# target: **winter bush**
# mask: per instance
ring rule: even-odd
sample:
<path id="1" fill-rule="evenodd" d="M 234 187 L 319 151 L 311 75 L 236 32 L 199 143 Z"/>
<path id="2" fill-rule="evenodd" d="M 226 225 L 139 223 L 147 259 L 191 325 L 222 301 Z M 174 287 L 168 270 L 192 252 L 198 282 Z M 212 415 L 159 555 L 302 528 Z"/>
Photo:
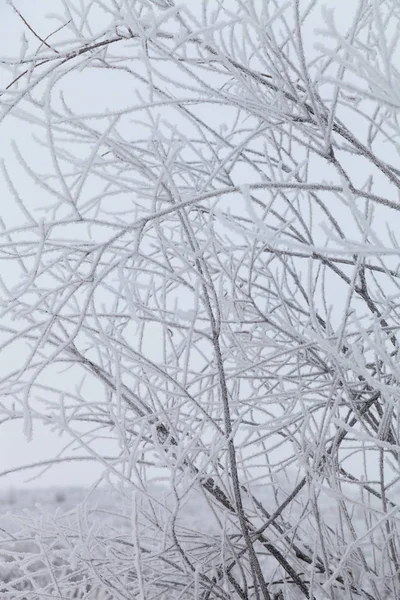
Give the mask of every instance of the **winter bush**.
<path id="1" fill-rule="evenodd" d="M 83 581 L 83 597 L 156 600 L 399 599 L 399 523 L 396 487 L 399 477 L 399 209 L 400 6 L 393 0 L 361 0 L 347 3 L 295 0 L 204 0 L 192 3 L 169 0 L 61 0 L 48 20 L 39 22 L 14 6 L 25 28 L 19 56 L 0 59 L 10 78 L 1 93 L 1 119 L 21 118 L 35 142 L 36 154 L 14 143 L 18 169 L 32 184 L 24 189 L 7 159 L 2 173 L 9 191 L 2 218 L 2 348 L 5 364 L 0 384 L 2 425 L 18 419 L 28 440 L 38 422 L 68 438 L 63 457 L 54 457 L 54 469 L 64 460 L 90 460 L 103 467 L 102 481 L 113 490 L 115 500 L 109 510 L 96 510 L 86 501 L 75 511 L 22 518 L 18 532 L 2 536 L 5 557 L 22 540 L 32 545 L 19 555 L 17 579 L 30 583 L 21 591 L 16 583 L 5 591 L 14 598 L 65 598 Z"/>

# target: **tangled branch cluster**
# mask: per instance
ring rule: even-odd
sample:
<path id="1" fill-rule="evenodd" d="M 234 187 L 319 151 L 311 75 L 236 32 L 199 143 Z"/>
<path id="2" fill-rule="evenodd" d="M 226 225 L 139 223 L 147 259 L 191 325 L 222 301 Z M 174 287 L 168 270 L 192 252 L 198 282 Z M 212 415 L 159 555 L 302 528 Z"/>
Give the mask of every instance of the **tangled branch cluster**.
<path id="1" fill-rule="evenodd" d="M 41 588 L 28 568 L 19 577 L 31 582 L 29 594 L 10 582 L 2 585 L 11 598 L 65 597 L 75 584 L 67 568 L 73 547 L 73 565 L 90 585 L 83 597 L 129 599 L 380 599 L 400 598 L 399 523 L 395 490 L 399 475 L 399 248 L 397 228 L 400 205 L 399 135 L 400 79 L 398 70 L 400 10 L 395 0 L 360 0 L 343 27 L 340 11 L 330 12 L 317 1 L 240 0 L 181 3 L 170 0 L 94 0 L 89 3 L 65 0 L 58 25 L 42 34 L 15 6 L 28 39 L 17 58 L 0 60 L 11 76 L 0 97 L 1 120 L 18 117 L 35 133 L 35 143 L 49 165 L 46 173 L 15 143 L 15 157 L 33 186 L 23 193 L 5 165 L 2 173 L 19 218 L 10 224 L 4 211 L 0 248 L 2 271 L 1 333 L 3 357 L 19 355 L 0 380 L 2 425 L 19 418 L 29 440 L 38 421 L 65 436 L 105 470 L 102 478 L 119 491 L 118 526 L 95 520 L 92 525 L 65 523 L 62 515 L 43 528 L 29 526 L 13 540 L 30 539 L 35 549 L 23 560 L 39 557 L 50 575 Z M 154 491 L 154 482 L 163 479 L 164 498 Z M 102 451 L 104 439 L 113 444 L 114 455 Z M 10 538 L 5 535 L 1 545 L 10 553 Z M 201 505 L 201 520 L 192 510 Z"/>

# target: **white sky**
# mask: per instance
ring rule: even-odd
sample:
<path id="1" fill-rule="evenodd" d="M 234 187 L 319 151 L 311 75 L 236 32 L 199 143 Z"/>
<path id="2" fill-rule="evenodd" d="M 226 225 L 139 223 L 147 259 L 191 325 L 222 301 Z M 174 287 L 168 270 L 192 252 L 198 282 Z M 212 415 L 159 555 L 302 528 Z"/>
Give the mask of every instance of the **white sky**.
<path id="1" fill-rule="evenodd" d="M 23 434 L 23 422 L 17 421 L 0 427 L 0 474 L 4 472 L 25 464 L 47 460 L 58 454 L 68 441 L 65 437 L 61 438 L 39 423 L 34 423 L 34 434 L 31 442 L 27 442 Z M 39 171 L 46 171 L 47 156 L 38 154 L 36 145 L 31 141 L 31 131 L 26 132 L 26 126 L 19 120 L 9 116 L 0 126 L 0 157 L 5 160 L 11 176 L 15 176 L 19 186 L 20 193 L 26 197 L 38 191 L 23 173 L 12 154 L 10 144 L 11 140 L 17 141 L 24 155 L 33 160 Z M 87 485 L 93 483 L 101 473 L 101 468 L 93 462 L 65 463 L 46 471 L 38 480 L 26 481 L 31 477 L 39 473 L 41 469 L 31 470 L 0 477 L 0 489 L 11 486 L 46 487 L 52 485 Z M 19 18 L 5 0 L 0 0 L 0 56 L 9 56 L 18 54 L 23 26 Z M 16 5 L 37 29 L 40 35 L 45 35 L 56 27 L 55 21 L 46 22 L 45 15 L 56 11 L 58 0 L 17 0 Z M 8 226 L 20 218 L 13 201 L 8 202 L 9 194 L 2 175 L 0 176 L 1 215 Z M 0 68 L 0 85 L 10 81 L 10 75 Z M 65 452 L 65 456 L 77 455 L 82 457 L 83 451 L 74 452 L 72 448 Z M 0 267 L 3 278 L 7 279 L 6 264 L 1 262 Z M 102 97 L 96 88 L 92 88 L 92 99 Z M 15 349 L 15 365 L 21 359 L 20 349 Z M 7 359 L 12 360 L 12 355 L 7 350 Z"/>
<path id="2" fill-rule="evenodd" d="M 22 431 L 23 423 L 19 421 L 0 428 L 0 473 L 26 463 L 49 459 L 59 452 L 66 442 L 39 424 L 35 424 L 33 440 L 28 443 L 25 439 Z M 38 167 L 38 171 L 46 171 L 47 156 L 38 154 L 37 147 L 30 138 L 31 132 L 27 130 L 23 123 L 9 116 L 0 126 L 0 157 L 6 160 L 10 175 L 15 176 L 18 181 L 19 189 L 22 194 L 32 194 L 37 191 L 22 173 L 20 167 L 12 157 L 10 142 L 16 140 L 27 157 Z M 39 479 L 27 483 L 27 479 L 37 471 L 32 471 L 13 474 L 0 478 L 0 488 L 4 487 L 24 485 L 35 487 L 45 487 L 51 485 L 86 485 L 94 481 L 101 471 L 100 467 L 93 462 L 64 464 L 45 472 Z M 0 56 L 11 55 L 18 53 L 21 32 L 23 27 L 18 17 L 5 0 L 0 0 Z M 107 98 L 102 85 L 94 79 L 83 83 L 77 75 L 71 91 L 76 92 L 80 102 L 84 100 L 92 105 L 105 105 L 109 102 L 118 102 L 117 86 L 106 86 L 110 94 Z M 59 0 L 20 0 L 15 2 L 31 23 L 38 27 L 39 33 L 44 36 L 52 30 L 52 26 L 43 19 L 47 12 L 55 12 Z M 1 214 L 8 225 L 20 218 L 12 202 L 7 202 L 9 193 L 0 175 Z M 320 2 L 329 7 L 335 6 L 338 23 L 344 24 L 350 22 L 349 9 L 358 4 L 342 0 Z M 10 76 L 0 68 L 0 86 L 9 81 Z M 319 25 L 320 21 L 316 11 L 315 22 L 310 22 L 310 27 Z M 2 270 L 8 267 L 1 263 L 2 274 L 7 278 L 7 274 Z M 20 351 L 15 356 L 16 365 L 20 357 Z M 189 2 L 191 8 L 196 2 Z M 11 357 L 8 349 L 6 357 Z M 73 454 L 67 451 L 67 455 Z"/>

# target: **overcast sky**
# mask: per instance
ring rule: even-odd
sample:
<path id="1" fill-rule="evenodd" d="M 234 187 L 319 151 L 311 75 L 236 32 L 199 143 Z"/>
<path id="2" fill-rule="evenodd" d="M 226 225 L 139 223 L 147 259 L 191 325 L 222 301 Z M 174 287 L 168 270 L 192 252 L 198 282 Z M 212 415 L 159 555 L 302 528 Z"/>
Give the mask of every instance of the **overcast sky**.
<path id="1" fill-rule="evenodd" d="M 26 464 L 51 458 L 60 452 L 67 442 L 66 438 L 61 438 L 38 423 L 34 424 L 34 434 L 31 442 L 27 442 L 23 434 L 23 422 L 17 421 L 0 427 L 0 473 Z M 9 116 L 0 126 L 0 158 L 5 160 L 11 176 L 15 177 L 21 194 L 26 198 L 33 193 L 41 193 L 31 183 L 16 162 L 11 150 L 11 140 L 16 141 L 25 155 L 34 161 L 40 171 L 46 171 L 47 156 L 38 154 L 37 147 L 31 140 L 31 133 L 21 121 Z M 26 481 L 33 475 L 38 474 L 41 470 L 36 469 L 0 477 L 0 488 L 16 486 L 46 487 L 52 485 L 86 485 L 95 481 L 102 469 L 93 462 L 83 463 L 64 463 L 43 473 L 38 480 Z M 5 0 L 0 0 L 0 56 L 16 55 L 19 50 L 23 25 L 19 18 Z M 45 35 L 55 28 L 55 21 L 46 20 L 46 15 L 55 12 L 59 4 L 58 0 L 17 0 L 16 5 L 37 29 L 41 35 Z M 13 201 L 7 201 L 10 197 L 2 175 L 0 177 L 1 215 L 9 226 L 20 218 Z M 0 86 L 10 81 L 10 74 L 0 67 Z M 7 264 L 1 263 L 2 274 L 7 280 Z M 65 451 L 65 456 L 75 454 L 72 449 Z M 99 97 L 98 91 L 93 89 L 93 98 Z M 16 365 L 20 359 L 20 353 L 15 354 Z M 76 455 L 82 456 L 83 451 L 76 451 Z M 8 362 L 12 356 L 7 350 Z"/>
<path id="2" fill-rule="evenodd" d="M 2 427 L 0 431 L 0 473 L 26 463 L 49 459 L 62 450 L 66 442 L 39 424 L 35 424 L 33 440 L 28 443 L 22 433 L 23 424 L 19 421 Z M 31 141 L 31 131 L 22 123 L 10 115 L 0 126 L 0 157 L 5 160 L 10 173 L 18 182 L 20 193 L 26 197 L 37 192 L 14 159 L 11 150 L 11 140 L 16 141 L 25 155 L 35 164 L 39 171 L 45 172 L 48 157 L 37 152 L 37 146 Z M 93 482 L 100 474 L 101 468 L 94 463 L 81 463 L 63 464 L 44 473 L 39 480 L 27 481 L 29 477 L 39 471 L 17 473 L 0 478 L 0 487 L 25 485 L 45 487 L 51 485 L 83 485 Z M 18 53 L 23 25 L 19 18 L 5 0 L 0 0 L 0 56 L 9 56 Z M 60 3 L 56 0 L 19 0 L 15 3 L 43 37 L 55 28 L 55 22 L 46 22 L 45 18 L 46 12 L 55 12 Z M 96 87 L 96 80 L 90 80 L 84 86 L 80 83 L 79 90 L 71 88 L 71 98 L 75 93 L 77 100 L 89 102 L 94 111 L 97 102 L 105 106 L 109 100 L 118 101 L 117 86 L 108 86 L 108 98 L 103 85 Z M 7 203 L 9 192 L 0 174 L 0 191 L 2 207 L 7 204 L 7 213 L 2 209 L 1 214 L 6 215 L 7 225 L 18 221 L 19 215 L 12 202 Z M 340 25 L 350 21 L 349 10 L 358 3 L 343 3 L 342 8 L 337 11 L 337 20 Z M 0 85 L 2 86 L 10 80 L 10 75 L 0 68 Z M 316 10 L 314 20 L 309 22 L 309 27 L 315 27 L 321 24 L 319 14 Z M 337 2 L 321 2 L 319 9 L 324 5 L 337 7 Z M 1 264 L 2 273 L 6 278 L 5 266 Z M 19 353 L 15 357 L 16 365 L 20 357 Z M 66 455 L 70 455 L 73 451 L 67 451 Z"/>

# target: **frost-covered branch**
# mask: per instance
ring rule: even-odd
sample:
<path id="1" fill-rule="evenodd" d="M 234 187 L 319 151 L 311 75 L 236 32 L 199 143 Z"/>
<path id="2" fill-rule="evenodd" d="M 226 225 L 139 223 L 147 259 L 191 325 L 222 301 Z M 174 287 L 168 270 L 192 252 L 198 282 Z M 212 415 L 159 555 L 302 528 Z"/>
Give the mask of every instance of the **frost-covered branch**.
<path id="1" fill-rule="evenodd" d="M 17 140 L 1 171 L 8 193 L 0 228 L 1 346 L 6 366 L 0 374 L 0 425 L 17 419 L 29 440 L 38 422 L 68 438 L 62 455 L 26 467 L 56 467 L 69 459 L 94 461 L 103 467 L 102 481 L 115 490 L 118 500 L 107 520 L 88 505 L 77 513 L 21 522 L 21 530 L 0 540 L 4 557 L 19 553 L 14 544 L 30 543 L 14 580 L 1 583 L 10 598 L 64 597 L 85 580 L 87 598 L 277 599 L 396 598 L 399 585 L 399 540 L 396 485 L 399 479 L 399 245 L 396 226 L 400 204 L 399 135 L 399 9 L 391 0 L 361 0 L 342 23 L 340 10 L 328 11 L 321 2 L 239 0 L 180 3 L 169 0 L 94 0 L 89 7 L 74 0 L 60 0 L 58 17 L 38 23 L 20 7 L 14 7 L 25 31 L 20 56 L 1 57 L 0 64 L 9 77 L 0 94 L 1 121 L 18 118 L 33 137 L 40 162 Z"/>

